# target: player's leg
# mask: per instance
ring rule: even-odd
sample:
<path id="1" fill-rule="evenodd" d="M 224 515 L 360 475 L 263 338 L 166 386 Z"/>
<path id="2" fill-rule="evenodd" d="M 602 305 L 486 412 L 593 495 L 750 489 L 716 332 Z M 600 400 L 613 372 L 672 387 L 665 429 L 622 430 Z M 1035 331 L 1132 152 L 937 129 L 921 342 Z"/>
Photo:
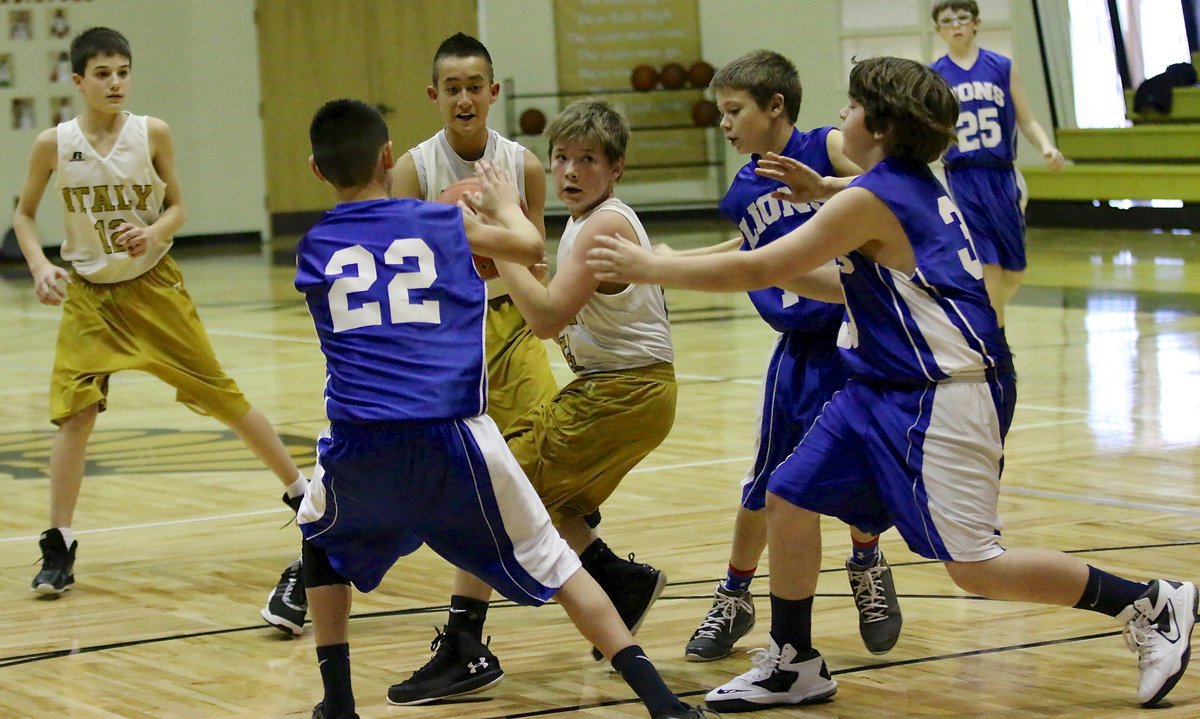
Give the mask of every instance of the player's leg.
<path id="1" fill-rule="evenodd" d="M 884 654 L 894 647 L 899 638 L 903 623 L 902 615 L 891 569 L 879 548 L 879 535 L 860 530 L 852 526 L 850 530 L 852 553 L 845 563 L 849 583 L 859 617 L 859 633 L 867 649 L 873 654 Z"/>
<path id="2" fill-rule="evenodd" d="M 84 409 L 61 420 L 52 444 L 49 461 L 50 499 L 50 527 L 40 535 L 41 567 L 31 585 L 33 590 L 43 596 L 57 596 L 70 589 L 74 582 L 73 570 L 77 548 L 71 529 L 74 511 L 80 494 L 85 464 L 87 442 L 94 427 L 99 408 L 99 404 L 93 403 Z"/>
<path id="3" fill-rule="evenodd" d="M 545 344 L 531 332 L 514 304 L 508 296 L 490 300 L 485 317 L 485 342 L 488 376 L 488 414 L 503 432 L 519 417 L 548 402 L 553 398 L 558 388 L 550 367 Z"/>
<path id="4" fill-rule="evenodd" d="M 901 408 L 899 412 L 880 413 L 880 424 L 893 434 L 919 424 L 926 428 L 919 439 L 906 449 L 904 458 L 894 457 L 888 479 L 880 484 L 898 528 L 911 548 L 924 557 L 943 560 L 952 579 L 964 590 L 989 598 L 1069 606 L 1114 616 L 1124 627 L 1129 648 L 1139 653 L 1140 680 L 1137 699 L 1147 706 L 1157 703 L 1172 689 L 1186 668 L 1190 654 L 1190 636 L 1197 607 L 1197 591 L 1193 583 L 1155 580 L 1147 584 L 1109 574 L 1061 552 L 1039 549 L 1004 549 L 999 542 L 1000 521 L 997 513 L 1001 444 L 1001 423 L 991 389 L 983 383 L 954 383 L 937 386 L 934 392 L 890 402 L 884 397 L 875 406 Z M 915 476 L 910 467 L 921 467 Z"/>
<path id="5" fill-rule="evenodd" d="M 302 549 L 305 580 L 311 609 L 317 660 L 323 684 L 323 699 L 314 707 L 313 718 L 318 719 L 357 719 L 351 679 L 348 632 L 348 622 L 352 601 L 352 592 L 348 581 L 334 570 L 325 551 L 305 540 Z"/>

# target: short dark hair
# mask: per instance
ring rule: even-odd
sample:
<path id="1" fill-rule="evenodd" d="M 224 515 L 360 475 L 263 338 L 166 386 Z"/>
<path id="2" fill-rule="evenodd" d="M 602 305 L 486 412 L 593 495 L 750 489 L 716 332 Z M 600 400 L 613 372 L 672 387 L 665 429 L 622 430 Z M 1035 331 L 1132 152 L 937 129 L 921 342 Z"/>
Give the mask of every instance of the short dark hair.
<path id="1" fill-rule="evenodd" d="M 388 141 L 388 127 L 377 109 L 359 100 L 339 99 L 325 103 L 313 116 L 309 133 L 314 161 L 323 176 L 338 189 L 364 186 L 370 182 L 376 170 L 380 150 Z"/>
<path id="2" fill-rule="evenodd" d="M 792 124 L 796 124 L 802 99 L 802 87 L 798 71 L 792 62 L 777 52 L 759 49 L 746 54 L 721 67 L 715 74 L 710 84 L 714 88 L 726 88 L 745 91 L 754 98 L 760 108 L 766 110 L 775 93 L 783 97 L 785 110 Z"/>
<path id="3" fill-rule="evenodd" d="M 434 56 L 432 70 L 432 82 L 435 87 L 438 83 L 438 61 L 446 57 L 481 57 L 486 61 L 488 69 L 488 79 L 490 84 L 494 79 L 494 73 L 492 59 L 486 47 L 477 39 L 462 32 L 458 32 L 444 40 L 439 46 Z"/>
<path id="4" fill-rule="evenodd" d="M 630 130 L 626 118 L 606 101 L 593 97 L 573 102 L 551 120 L 545 129 L 549 149 L 552 154 L 557 143 L 568 141 L 593 141 L 600 144 L 607 160 L 614 164 L 625 156 Z"/>
<path id="5" fill-rule="evenodd" d="M 973 18 L 979 18 L 979 8 L 976 0 L 940 0 L 932 6 L 931 16 L 934 22 L 937 22 L 941 13 L 948 9 L 969 12 Z"/>
<path id="6" fill-rule="evenodd" d="M 892 57 L 877 57 L 856 62 L 850 73 L 849 96 L 863 107 L 865 126 L 869 132 L 887 133 L 884 149 L 887 155 L 924 163 L 931 162 L 941 155 L 956 136 L 955 131 L 959 109 L 956 96 L 943 78 L 930 68 L 915 61 Z"/>
<path id="7" fill-rule="evenodd" d="M 73 39 L 69 49 L 72 72 L 79 75 L 85 74 L 87 65 L 90 60 L 99 56 L 125 56 L 132 64 L 132 55 L 129 42 L 120 32 L 106 27 L 92 27 L 82 32 Z"/>

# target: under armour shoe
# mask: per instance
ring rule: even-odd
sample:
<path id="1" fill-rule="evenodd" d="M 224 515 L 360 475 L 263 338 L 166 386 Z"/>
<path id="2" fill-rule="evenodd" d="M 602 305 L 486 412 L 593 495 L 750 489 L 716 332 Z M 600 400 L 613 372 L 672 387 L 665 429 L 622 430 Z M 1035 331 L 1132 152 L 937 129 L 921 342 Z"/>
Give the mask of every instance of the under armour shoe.
<path id="1" fill-rule="evenodd" d="M 704 707 L 696 707 L 686 706 L 681 710 L 673 710 L 653 715 L 652 719 L 720 719 L 719 714 Z"/>
<path id="2" fill-rule="evenodd" d="M 1144 706 L 1151 706 L 1159 702 L 1171 691 L 1185 671 L 1190 657 L 1190 639 L 1197 611 L 1197 589 L 1193 583 L 1153 580 L 1146 592 L 1118 615 L 1116 619 L 1124 624 L 1124 638 L 1130 650 L 1138 653 L 1140 675 L 1138 699 Z"/>
<path id="3" fill-rule="evenodd" d="M 789 643 L 780 648 L 772 638 L 770 648 L 751 650 L 753 668 L 722 686 L 710 691 L 705 698 L 707 706 L 716 710 L 728 712 L 754 711 L 777 705 L 793 705 L 813 703 L 830 698 L 836 693 L 837 684 L 832 678 L 819 652 L 811 649 L 800 655 Z"/>
<path id="4" fill-rule="evenodd" d="M 32 590 L 42 596 L 59 596 L 74 585 L 73 567 L 78 543 L 73 540 L 68 550 L 60 529 L 52 528 L 42 532 L 38 543 L 41 551 L 42 566 L 31 584 Z"/>
<path id="5" fill-rule="evenodd" d="M 307 597 L 302 575 L 302 560 L 298 558 L 285 568 L 275 588 L 269 593 L 267 603 L 260 613 L 265 622 L 292 636 L 302 636 L 307 612 Z"/>
<path id="6" fill-rule="evenodd" d="M 322 702 L 315 705 L 312 714 L 311 719 L 359 719 L 359 715 L 356 713 L 334 717 L 326 714 L 324 707 Z"/>
<path id="7" fill-rule="evenodd" d="M 604 565 L 595 572 L 594 578 L 612 602 L 626 627 L 635 635 L 651 607 L 659 597 L 665 587 L 667 579 L 664 573 L 650 565 L 634 561 L 635 554 L 630 553 L 627 560 L 617 559 Z M 593 647 L 592 654 L 596 662 L 604 658 L 601 652 Z"/>
<path id="8" fill-rule="evenodd" d="M 388 691 L 388 702 L 394 705 L 418 705 L 458 696 L 484 691 L 500 682 L 504 674 L 497 657 L 490 652 L 487 646 L 466 632 L 458 631 L 451 633 L 439 630 L 430 647 L 434 654 L 428 663 L 403 682 L 391 686 Z"/>
<path id="9" fill-rule="evenodd" d="M 748 589 L 737 591 L 728 590 L 722 584 L 717 584 L 712 605 L 704 619 L 685 646 L 685 660 L 694 662 L 711 661 L 723 658 L 729 655 L 737 641 L 746 635 L 755 626 L 755 612 L 752 595 Z"/>
<path id="10" fill-rule="evenodd" d="M 847 560 L 846 568 L 855 603 L 859 614 L 859 631 L 866 648 L 874 655 L 884 654 L 894 647 L 900 635 L 903 621 L 891 569 L 880 552 L 874 565 L 864 567 Z"/>

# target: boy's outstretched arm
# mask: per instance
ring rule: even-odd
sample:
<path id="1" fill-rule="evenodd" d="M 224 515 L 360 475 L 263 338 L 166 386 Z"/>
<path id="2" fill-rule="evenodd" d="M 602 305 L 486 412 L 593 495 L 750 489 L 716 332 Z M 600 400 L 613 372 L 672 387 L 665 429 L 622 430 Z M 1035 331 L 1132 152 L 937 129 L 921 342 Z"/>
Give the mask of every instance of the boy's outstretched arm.
<path id="1" fill-rule="evenodd" d="M 698 256 L 736 251 L 740 249 L 743 239 L 738 236 L 713 245 L 683 250 L 677 250 L 664 243 L 655 243 L 653 247 L 655 254 L 670 256 Z"/>
<path id="2" fill-rule="evenodd" d="M 771 193 L 774 198 L 796 203 L 803 203 L 827 200 L 848 186 L 854 176 L 824 177 L 798 160 L 773 153 L 767 153 L 761 157 L 755 170 L 756 174 L 784 183 L 789 187 Z"/>
<path id="3" fill-rule="evenodd" d="M 587 261 L 599 280 L 648 284 L 708 291 L 744 291 L 772 286 L 788 288 L 794 279 L 819 269 L 837 257 L 860 248 L 881 263 L 911 272 L 912 252 L 898 221 L 882 201 L 864 188 L 851 188 L 833 198 L 805 224 L 767 245 L 747 252 L 691 257 L 662 256 L 652 254 L 618 237 L 596 237 L 597 246 L 588 253 Z"/>
<path id="4" fill-rule="evenodd" d="M 67 270 L 52 263 L 47 257 L 42 247 L 36 224 L 36 214 L 48 182 L 57 165 L 57 129 L 51 128 L 40 132 L 32 147 L 27 175 L 22 187 L 12 221 L 19 247 L 26 261 L 34 282 L 34 288 L 40 302 L 49 305 L 60 305 L 65 295 L 59 282 L 70 282 L 70 275 Z"/>

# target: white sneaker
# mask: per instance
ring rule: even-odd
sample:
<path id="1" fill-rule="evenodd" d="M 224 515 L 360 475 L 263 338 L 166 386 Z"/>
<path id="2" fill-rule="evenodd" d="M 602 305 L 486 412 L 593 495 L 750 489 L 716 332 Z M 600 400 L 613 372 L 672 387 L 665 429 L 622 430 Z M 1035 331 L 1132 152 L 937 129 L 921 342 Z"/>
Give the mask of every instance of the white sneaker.
<path id="1" fill-rule="evenodd" d="M 815 650 L 809 650 L 801 657 L 789 643 L 779 647 L 773 638 L 768 649 L 755 649 L 750 652 L 754 668 L 708 693 L 705 700 L 707 706 L 717 711 L 734 712 L 753 711 L 779 705 L 807 704 L 828 699 L 835 694 L 837 685 L 831 676 L 821 655 Z"/>
<path id="2" fill-rule="evenodd" d="M 1197 610 L 1197 589 L 1193 583 L 1153 580 L 1147 592 L 1120 613 L 1116 618 L 1125 625 L 1123 632 L 1128 648 L 1139 655 L 1140 678 L 1137 700 L 1145 706 L 1151 706 L 1159 702 L 1170 692 L 1186 669 L 1190 656 L 1190 638 Z"/>

